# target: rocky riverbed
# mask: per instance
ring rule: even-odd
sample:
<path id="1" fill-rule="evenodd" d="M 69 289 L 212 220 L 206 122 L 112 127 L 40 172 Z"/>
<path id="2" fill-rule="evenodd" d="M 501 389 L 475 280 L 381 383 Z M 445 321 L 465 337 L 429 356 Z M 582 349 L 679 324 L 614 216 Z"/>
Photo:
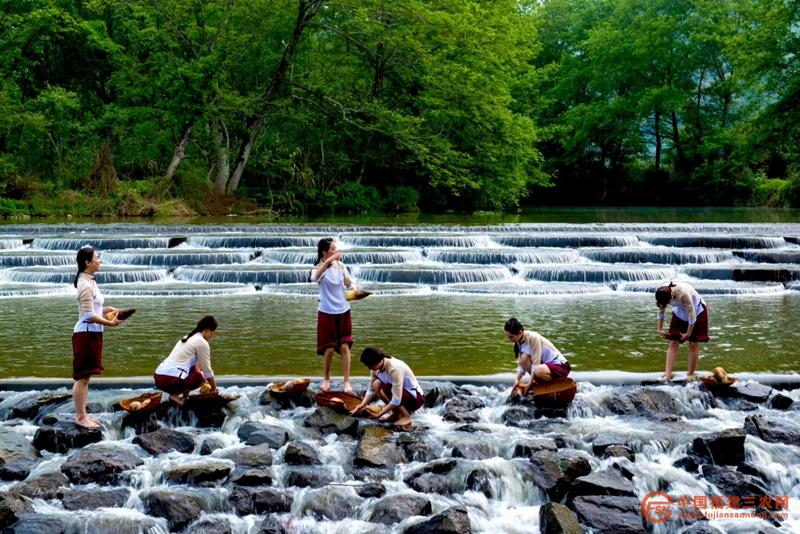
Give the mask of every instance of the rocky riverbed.
<path id="1" fill-rule="evenodd" d="M 575 400 L 565 410 L 541 409 L 527 402 L 508 404 L 501 386 L 423 382 L 428 404 L 406 432 L 316 406 L 309 392 L 291 402 L 274 398 L 262 387 L 226 388 L 240 398 L 225 407 L 203 412 L 164 403 L 150 416 L 134 416 L 118 409 L 118 401 L 145 392 L 141 390 L 92 390 L 90 409 L 103 424 L 102 431 L 79 430 L 72 423 L 72 404 L 68 391 L 0 391 L 0 527 L 5 532 L 196 533 L 371 533 L 694 532 L 800 532 L 800 390 L 781 391 L 753 382 L 738 384 L 716 397 L 699 385 L 599 386 L 581 381 Z"/>

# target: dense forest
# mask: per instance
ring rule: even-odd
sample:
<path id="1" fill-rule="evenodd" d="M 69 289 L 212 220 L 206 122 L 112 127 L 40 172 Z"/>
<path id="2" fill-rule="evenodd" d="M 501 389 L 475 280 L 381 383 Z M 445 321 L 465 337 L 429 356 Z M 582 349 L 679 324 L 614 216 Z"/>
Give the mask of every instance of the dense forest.
<path id="1" fill-rule="evenodd" d="M 507 210 L 527 205 L 717 205 L 800 206 L 800 0 L 158 0 L 0 0 L 0 216 L 113 214 L 123 216 L 231 213 L 316 214 L 427 211 Z"/>

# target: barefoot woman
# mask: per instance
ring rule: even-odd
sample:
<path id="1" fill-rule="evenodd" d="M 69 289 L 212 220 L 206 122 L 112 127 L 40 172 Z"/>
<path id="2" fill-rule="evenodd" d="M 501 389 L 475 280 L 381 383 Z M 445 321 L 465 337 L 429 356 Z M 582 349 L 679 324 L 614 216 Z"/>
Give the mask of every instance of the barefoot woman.
<path id="1" fill-rule="evenodd" d="M 155 384 L 157 388 L 169 394 L 169 399 L 178 404 L 182 405 L 189 392 L 200 387 L 207 382 L 211 387 L 210 393 L 217 393 L 217 387 L 210 361 L 210 349 L 209 342 L 215 335 L 218 325 L 214 317 L 209 315 L 201 318 L 193 330 L 178 341 L 170 354 L 157 368 L 154 375 Z"/>
<path id="2" fill-rule="evenodd" d="M 72 394 L 76 410 L 75 425 L 86 428 L 99 428 L 99 423 L 88 416 L 86 411 L 89 384 L 91 376 L 102 373 L 104 369 L 102 362 L 103 348 L 103 332 L 105 326 L 116 326 L 122 323 L 119 319 L 107 320 L 104 315 L 117 309 L 112 307 L 103 307 L 104 299 L 95 280 L 95 274 L 101 270 L 100 254 L 87 244 L 77 252 L 77 273 L 73 283 L 77 290 L 77 297 L 79 308 L 79 318 L 73 329 L 72 341 L 73 351 L 73 387 Z"/>

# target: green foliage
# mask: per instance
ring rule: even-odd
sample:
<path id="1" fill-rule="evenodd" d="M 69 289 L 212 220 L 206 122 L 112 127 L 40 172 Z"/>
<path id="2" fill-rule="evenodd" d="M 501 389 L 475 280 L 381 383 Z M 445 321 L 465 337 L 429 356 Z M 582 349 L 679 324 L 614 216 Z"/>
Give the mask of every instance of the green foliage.
<path id="1" fill-rule="evenodd" d="M 8 218 L 9 217 L 20 217 L 29 215 L 30 214 L 27 201 L 4 198 L 0 198 L 0 217 Z"/>
<path id="2" fill-rule="evenodd" d="M 419 195 L 418 191 L 410 187 L 404 186 L 396 186 L 387 188 L 384 204 L 384 208 L 388 211 L 395 213 L 414 212 L 418 211 Z"/>
<path id="3" fill-rule="evenodd" d="M 324 194 L 325 206 L 329 208 L 332 214 L 340 213 L 353 214 L 368 214 L 380 212 L 381 208 L 381 200 L 379 191 L 375 187 L 354 182 L 346 182 L 333 188 Z"/>

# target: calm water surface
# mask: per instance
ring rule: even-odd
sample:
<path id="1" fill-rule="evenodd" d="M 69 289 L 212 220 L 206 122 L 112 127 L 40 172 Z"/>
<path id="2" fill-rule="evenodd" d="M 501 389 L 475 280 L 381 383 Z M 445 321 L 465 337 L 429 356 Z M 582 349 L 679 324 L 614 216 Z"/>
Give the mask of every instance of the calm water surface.
<path id="1" fill-rule="evenodd" d="M 578 371 L 611 370 L 646 372 L 663 370 L 665 343 L 655 334 L 655 311 L 650 294 L 613 294 L 531 297 L 491 297 L 433 294 L 412 296 L 375 296 L 353 304 L 355 355 L 366 345 L 376 345 L 409 362 L 419 375 L 479 375 L 513 372 L 512 348 L 501 333 L 505 319 L 514 316 L 552 340 L 565 353 Z M 212 364 L 219 375 L 321 375 L 321 362 L 315 353 L 316 297 L 256 294 L 239 296 L 150 298 L 106 297 L 106 304 L 139 309 L 127 325 L 106 331 L 105 376 L 149 376 L 181 335 L 189 331 L 201 315 L 209 313 L 216 315 L 221 326 L 212 344 Z M 702 347 L 700 368 L 708 371 L 719 364 L 730 371 L 795 372 L 800 368 L 800 352 L 797 347 L 797 319 L 800 315 L 800 292 L 791 292 L 768 297 L 709 296 L 712 341 Z M 70 333 L 77 315 L 74 296 L 7 299 L 0 301 L 0 377 L 69 377 L 71 370 Z M 686 349 L 681 349 L 676 371 L 686 370 Z M 366 374 L 364 367 L 354 361 L 354 375 Z M 338 361 L 334 365 L 334 374 L 341 373 Z"/>

